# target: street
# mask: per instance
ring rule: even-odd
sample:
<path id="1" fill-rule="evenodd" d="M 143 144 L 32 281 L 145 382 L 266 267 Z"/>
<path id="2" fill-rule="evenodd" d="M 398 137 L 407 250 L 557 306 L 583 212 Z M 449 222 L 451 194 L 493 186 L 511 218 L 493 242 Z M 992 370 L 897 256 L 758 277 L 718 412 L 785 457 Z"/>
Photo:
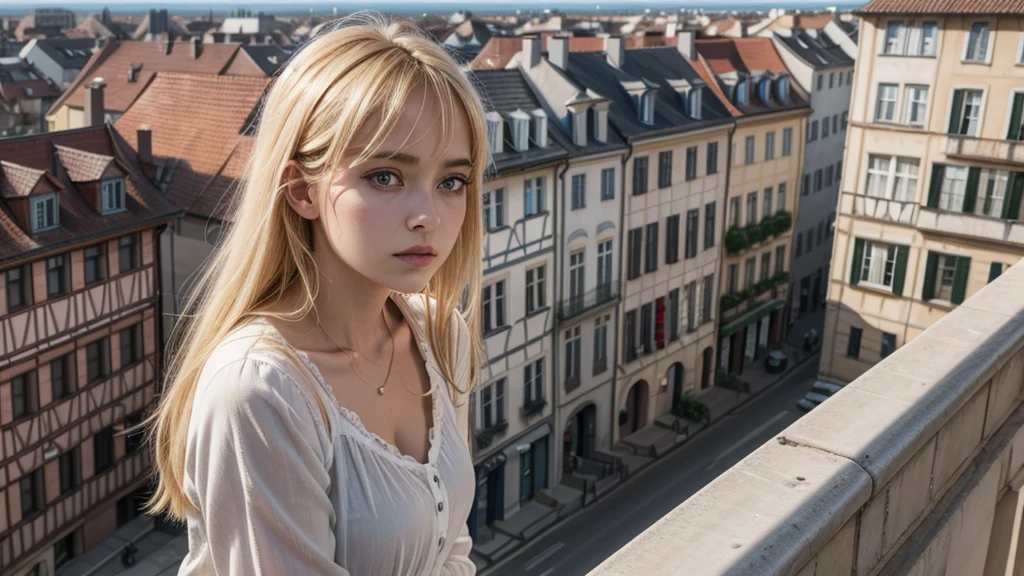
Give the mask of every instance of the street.
<path id="1" fill-rule="evenodd" d="M 694 439 L 627 480 L 625 484 L 525 546 L 494 569 L 483 570 L 480 575 L 493 576 L 517 575 L 538 576 L 583 576 L 624 545 L 715 478 L 799 418 L 804 413 L 794 404 L 812 387 L 819 363 L 814 357 L 790 374 L 788 378 L 727 417 L 717 422 Z"/>

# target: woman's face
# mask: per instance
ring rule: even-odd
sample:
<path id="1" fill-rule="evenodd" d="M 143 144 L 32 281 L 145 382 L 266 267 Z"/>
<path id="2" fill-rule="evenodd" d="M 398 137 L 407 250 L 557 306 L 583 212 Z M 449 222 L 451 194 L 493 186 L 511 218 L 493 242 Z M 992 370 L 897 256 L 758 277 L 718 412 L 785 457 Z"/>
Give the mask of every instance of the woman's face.
<path id="1" fill-rule="evenodd" d="M 452 122 L 446 136 L 440 124 L 441 108 L 436 98 L 419 89 L 411 94 L 393 131 L 371 160 L 352 164 L 336 173 L 329 184 L 327 203 L 320 212 L 331 248 L 344 264 L 378 285 L 401 292 L 412 293 L 421 291 L 450 254 L 459 235 L 466 212 L 468 185 L 472 174 L 469 122 L 461 111 L 447 117 Z M 371 139 L 378 124 L 371 119 L 358 134 L 349 148 L 359 152 Z"/>

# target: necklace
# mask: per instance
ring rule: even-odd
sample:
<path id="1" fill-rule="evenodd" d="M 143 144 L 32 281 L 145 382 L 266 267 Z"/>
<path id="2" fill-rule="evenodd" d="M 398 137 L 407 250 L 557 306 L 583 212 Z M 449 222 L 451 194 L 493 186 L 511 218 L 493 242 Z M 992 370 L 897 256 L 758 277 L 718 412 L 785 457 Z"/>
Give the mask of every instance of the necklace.
<path id="1" fill-rule="evenodd" d="M 377 388 L 378 395 L 383 395 L 392 370 L 395 354 L 395 346 L 392 331 L 389 325 L 382 309 L 382 319 L 384 320 L 385 326 L 388 332 L 391 343 L 391 355 L 386 376 L 383 384 Z M 339 346 L 330 336 L 319 321 L 319 316 L 317 319 L 317 325 L 325 336 L 338 350 L 347 354 L 355 361 L 357 357 L 349 349 Z M 358 366 L 356 368 L 358 373 Z M 362 381 L 363 379 L 360 375 Z"/>

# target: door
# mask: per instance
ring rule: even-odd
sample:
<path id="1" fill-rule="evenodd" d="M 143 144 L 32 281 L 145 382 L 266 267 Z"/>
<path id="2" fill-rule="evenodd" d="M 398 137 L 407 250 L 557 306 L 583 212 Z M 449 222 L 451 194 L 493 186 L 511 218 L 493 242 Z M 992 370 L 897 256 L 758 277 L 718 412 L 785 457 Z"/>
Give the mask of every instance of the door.
<path id="1" fill-rule="evenodd" d="M 709 346 L 703 351 L 701 383 L 701 389 L 707 389 L 710 384 L 710 379 L 712 367 L 714 360 L 714 353 L 713 348 Z"/>
<path id="2" fill-rule="evenodd" d="M 675 407 L 683 396 L 683 366 L 679 363 L 673 363 L 670 367 L 666 376 L 669 384 L 672 386 L 672 403 L 671 407 Z"/>

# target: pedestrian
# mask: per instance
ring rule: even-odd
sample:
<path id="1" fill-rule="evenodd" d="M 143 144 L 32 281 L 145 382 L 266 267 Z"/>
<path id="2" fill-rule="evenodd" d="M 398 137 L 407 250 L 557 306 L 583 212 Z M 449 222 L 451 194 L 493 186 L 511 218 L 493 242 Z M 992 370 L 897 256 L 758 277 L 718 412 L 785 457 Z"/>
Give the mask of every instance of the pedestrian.
<path id="1" fill-rule="evenodd" d="M 150 420 L 159 482 L 149 510 L 187 521 L 189 549 L 178 574 L 448 576 L 475 574 L 467 523 L 476 485 L 469 445 L 468 397 L 478 370 L 480 319 L 457 310 L 465 294 L 467 310 L 479 310 L 481 270 L 481 181 L 489 156 L 483 105 L 446 49 L 412 25 L 363 13 L 330 26 L 293 55 L 267 88 L 243 181 L 232 204 L 228 227 L 192 293 L 172 342 L 174 354 L 164 395 Z"/>

